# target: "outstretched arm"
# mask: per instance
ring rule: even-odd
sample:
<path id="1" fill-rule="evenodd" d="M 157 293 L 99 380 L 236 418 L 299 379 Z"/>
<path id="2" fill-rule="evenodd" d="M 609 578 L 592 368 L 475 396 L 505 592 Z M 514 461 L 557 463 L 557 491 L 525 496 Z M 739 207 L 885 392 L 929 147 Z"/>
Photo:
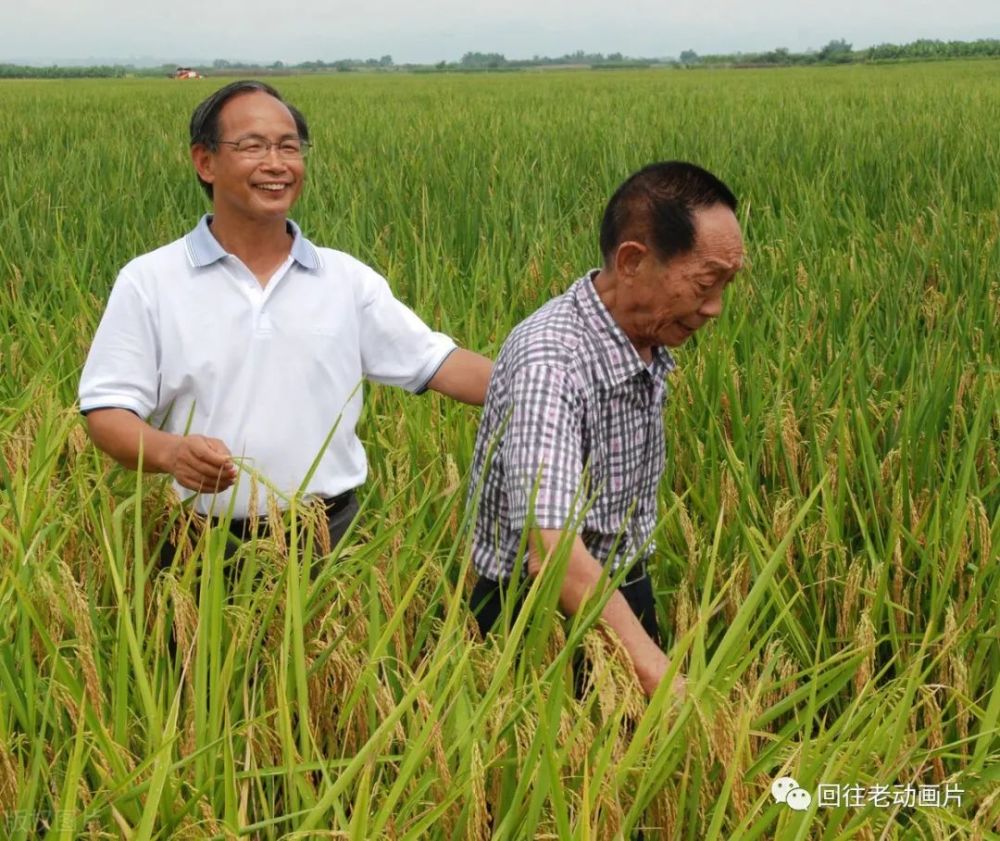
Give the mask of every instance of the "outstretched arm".
<path id="1" fill-rule="evenodd" d="M 651 696 L 669 669 L 671 661 L 647 633 L 621 592 L 616 589 L 607 601 L 602 613 L 602 619 L 618 637 L 627 651 L 640 684 L 647 696 Z M 573 541 L 565 575 L 560 588 L 560 607 L 568 614 L 574 614 L 585 600 L 601 582 L 603 567 L 589 552 L 580 537 L 576 536 Z M 534 531 L 529 552 L 528 570 L 535 577 L 543 570 L 546 558 L 556 549 L 563 537 L 563 531 L 556 529 L 539 529 Z M 672 691 L 681 698 L 684 694 L 686 681 L 680 674 L 673 679 Z"/>
<path id="2" fill-rule="evenodd" d="M 124 466 L 133 470 L 137 468 L 141 448 L 144 472 L 171 474 L 182 486 L 191 490 L 210 493 L 224 490 L 234 483 L 237 471 L 228 448 L 221 440 L 199 435 L 178 435 L 155 429 L 129 410 L 118 408 L 104 408 L 90 411 L 87 415 L 88 431 L 96 446 Z"/>
<path id="3" fill-rule="evenodd" d="M 481 355 L 462 348 L 458 348 L 450 353 L 427 385 L 428 388 L 459 401 L 474 405 L 483 405 L 493 365 L 491 360 Z"/>

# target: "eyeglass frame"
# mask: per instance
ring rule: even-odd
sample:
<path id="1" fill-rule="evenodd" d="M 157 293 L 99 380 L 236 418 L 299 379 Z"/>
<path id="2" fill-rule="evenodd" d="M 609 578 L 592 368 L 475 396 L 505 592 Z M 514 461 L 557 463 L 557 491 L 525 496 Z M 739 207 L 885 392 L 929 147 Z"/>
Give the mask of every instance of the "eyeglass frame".
<path id="1" fill-rule="evenodd" d="M 311 142 L 298 137 L 287 136 L 277 141 L 271 141 L 260 135 L 250 135 L 236 140 L 216 140 L 215 145 L 228 145 L 233 147 L 236 153 L 255 160 L 264 160 L 269 156 L 272 148 L 277 148 L 279 160 L 297 160 L 305 158 L 311 146 Z M 238 149 L 239 144 L 246 142 L 260 143 L 263 147 L 263 152 L 259 155 L 254 155 L 245 150 Z M 297 153 L 282 154 L 281 144 L 291 141 L 297 142 L 299 146 Z"/>

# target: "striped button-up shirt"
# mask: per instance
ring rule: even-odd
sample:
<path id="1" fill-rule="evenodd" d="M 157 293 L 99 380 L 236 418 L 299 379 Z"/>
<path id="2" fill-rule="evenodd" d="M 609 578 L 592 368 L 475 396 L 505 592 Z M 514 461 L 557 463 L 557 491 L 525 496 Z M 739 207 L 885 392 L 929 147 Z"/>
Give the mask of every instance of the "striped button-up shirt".
<path id="1" fill-rule="evenodd" d="M 476 506 L 472 560 L 479 574 L 493 580 L 508 579 L 514 571 L 524 528 L 571 529 L 580 534 L 591 555 L 614 568 L 652 550 L 651 536 L 656 520 L 656 493 L 664 465 L 663 407 L 667 392 L 665 377 L 676 365 L 665 348 L 656 348 L 651 365 L 646 364 L 603 304 L 594 287 L 595 269 L 516 327 L 503 346 L 493 372 L 477 438 L 470 484 L 470 504 Z"/>

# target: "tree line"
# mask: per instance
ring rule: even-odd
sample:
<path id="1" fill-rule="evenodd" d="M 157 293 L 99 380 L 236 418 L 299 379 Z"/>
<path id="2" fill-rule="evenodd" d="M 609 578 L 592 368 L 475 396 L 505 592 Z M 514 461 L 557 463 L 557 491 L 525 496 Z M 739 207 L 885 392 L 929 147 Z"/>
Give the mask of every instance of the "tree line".
<path id="1" fill-rule="evenodd" d="M 16 79 L 27 78 L 120 78 L 139 72 L 132 68 L 121 65 L 67 66 L 31 66 L 6 63 L 0 63 L 0 78 Z"/>
<path id="2" fill-rule="evenodd" d="M 277 61 L 270 63 L 217 59 L 207 65 L 196 65 L 195 69 L 204 74 L 225 75 L 252 73 L 258 75 L 365 71 L 468 72 L 518 70 L 541 67 L 580 66 L 611 69 L 616 68 L 662 66 L 683 68 L 728 66 L 735 67 L 787 66 L 1000 57 L 1000 39 L 981 39 L 973 41 L 947 41 L 923 39 L 901 45 L 885 43 L 857 50 L 843 39 L 834 39 L 819 49 L 796 53 L 782 47 L 755 53 L 699 54 L 692 50 L 685 50 L 677 57 L 642 58 L 626 56 L 619 52 L 607 54 L 578 51 L 555 57 L 534 55 L 531 59 L 509 59 L 500 52 L 467 52 L 456 62 L 441 61 L 435 64 L 396 64 L 390 55 L 364 59 L 315 60 L 292 64 Z M 69 67 L 55 65 L 42 67 L 0 63 L 0 78 L 118 78 L 128 76 L 172 76 L 176 66 L 167 64 L 157 68 L 139 68 L 129 65 L 104 65 Z"/>
<path id="3" fill-rule="evenodd" d="M 884 43 L 854 51 L 852 44 L 842 39 L 829 41 L 822 49 L 796 53 L 784 48 L 756 53 L 740 53 L 699 55 L 689 49 L 680 54 L 679 63 L 684 66 L 771 66 L 862 63 L 893 61 L 918 61 L 946 59 L 1000 57 L 1000 39 L 981 39 L 973 41 L 949 41 L 922 39 L 905 44 Z"/>

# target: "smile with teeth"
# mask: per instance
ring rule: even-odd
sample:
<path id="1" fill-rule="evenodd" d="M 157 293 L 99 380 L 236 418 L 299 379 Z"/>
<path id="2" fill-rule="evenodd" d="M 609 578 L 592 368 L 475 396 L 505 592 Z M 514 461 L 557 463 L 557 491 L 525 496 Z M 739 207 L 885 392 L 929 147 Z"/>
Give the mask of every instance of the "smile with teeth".
<path id="1" fill-rule="evenodd" d="M 289 185 L 285 183 L 275 182 L 271 182 L 267 183 L 255 184 L 255 188 L 275 192 L 282 190 Z"/>

